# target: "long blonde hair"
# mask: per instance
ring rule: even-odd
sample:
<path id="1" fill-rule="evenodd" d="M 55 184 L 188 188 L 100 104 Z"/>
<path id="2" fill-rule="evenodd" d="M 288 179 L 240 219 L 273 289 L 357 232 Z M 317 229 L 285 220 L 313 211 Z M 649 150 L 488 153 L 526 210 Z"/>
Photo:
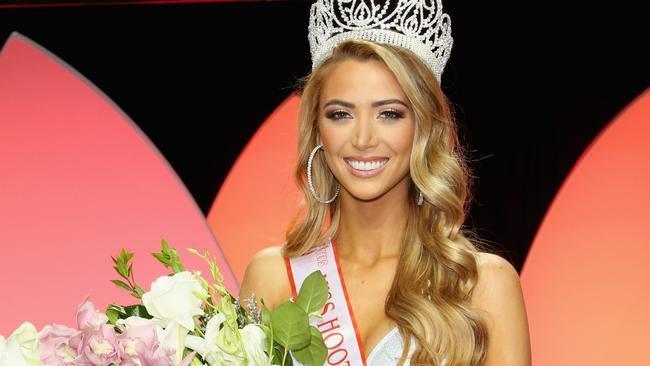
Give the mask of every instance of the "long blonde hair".
<path id="1" fill-rule="evenodd" d="M 406 358 L 412 336 L 418 341 L 410 361 L 412 365 L 441 365 L 442 360 L 446 358 L 446 366 L 480 365 L 484 360 L 487 346 L 487 333 L 485 324 L 478 310 L 470 306 L 470 298 L 478 279 L 477 259 L 478 245 L 467 239 L 473 234 L 462 228 L 469 198 L 469 174 L 464 151 L 459 144 L 451 109 L 432 71 L 411 52 L 398 47 L 357 40 L 343 42 L 334 51 L 332 55 L 303 80 L 299 121 L 298 160 L 294 176 L 304 195 L 305 204 L 288 229 L 284 254 L 288 256 L 301 256 L 310 249 L 325 243 L 336 234 L 340 219 L 340 206 L 338 200 L 328 205 L 319 203 L 314 199 L 305 183 L 308 155 L 318 142 L 317 123 L 320 93 L 323 83 L 334 65 L 346 59 L 375 60 L 382 62 L 393 72 L 412 106 L 416 125 L 410 160 L 409 212 L 406 228 L 400 245 L 399 268 L 385 303 L 385 313 L 397 324 L 405 342 L 401 365 Z M 337 184 L 321 153 L 314 160 L 312 172 L 320 198 L 333 196 Z M 419 207 L 416 203 L 417 189 L 425 196 L 425 203 Z"/>

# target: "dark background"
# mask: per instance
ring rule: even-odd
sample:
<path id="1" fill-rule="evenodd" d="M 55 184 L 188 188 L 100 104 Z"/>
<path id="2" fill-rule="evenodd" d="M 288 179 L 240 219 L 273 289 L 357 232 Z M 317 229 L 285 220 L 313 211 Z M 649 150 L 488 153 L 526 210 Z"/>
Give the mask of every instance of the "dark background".
<path id="1" fill-rule="evenodd" d="M 648 21 L 634 1 L 621 1 L 602 6 L 594 2 L 571 2 L 572 8 L 560 1 L 500 3 L 445 1 L 445 11 L 451 15 L 455 45 L 443 77 L 443 88 L 455 106 L 461 137 L 470 150 L 474 175 L 473 200 L 466 225 L 520 269 L 542 218 L 557 191 L 577 159 L 602 128 L 649 85 Z M 14 31 L 18 31 L 63 59 L 106 93 L 138 124 L 172 165 L 206 215 L 234 160 L 263 120 L 294 90 L 297 80 L 311 70 L 307 39 L 308 1 L 128 5 L 56 6 L 0 9 L 0 44 Z"/>

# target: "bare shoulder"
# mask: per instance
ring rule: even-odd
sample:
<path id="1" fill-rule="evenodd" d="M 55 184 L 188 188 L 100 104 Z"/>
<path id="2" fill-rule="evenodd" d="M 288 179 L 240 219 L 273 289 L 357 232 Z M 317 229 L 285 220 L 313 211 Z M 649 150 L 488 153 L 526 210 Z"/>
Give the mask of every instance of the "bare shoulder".
<path id="1" fill-rule="evenodd" d="M 521 289 L 518 272 L 510 262 L 498 255 L 490 253 L 480 252 L 477 257 L 478 271 L 478 282 L 472 295 L 472 303 L 479 308 L 486 310 L 493 309 L 495 305 L 500 304 L 505 301 L 521 297 Z"/>
<path id="2" fill-rule="evenodd" d="M 488 366 L 497 365 L 530 365 L 530 347 L 529 332 L 525 305 L 518 272 L 510 262 L 502 257 L 491 253 L 481 253 L 477 256 L 478 268 L 478 282 L 472 295 L 472 304 L 482 312 L 488 329 L 488 348 L 487 359 L 484 365 Z"/>
<path id="3" fill-rule="evenodd" d="M 491 253 L 483 252 L 479 252 L 477 258 L 478 258 L 479 274 L 490 276 L 491 275 L 504 276 L 511 279 L 518 279 L 519 278 L 517 270 L 514 267 L 509 261 L 498 255 Z"/>
<path id="4" fill-rule="evenodd" d="M 281 246 L 273 246 L 261 250 L 252 257 L 246 269 L 240 292 L 240 298 L 244 299 L 249 298 L 253 293 L 258 299 L 263 298 L 267 306 L 272 309 L 277 305 L 287 300 L 291 295 L 291 290 L 285 264 Z"/>

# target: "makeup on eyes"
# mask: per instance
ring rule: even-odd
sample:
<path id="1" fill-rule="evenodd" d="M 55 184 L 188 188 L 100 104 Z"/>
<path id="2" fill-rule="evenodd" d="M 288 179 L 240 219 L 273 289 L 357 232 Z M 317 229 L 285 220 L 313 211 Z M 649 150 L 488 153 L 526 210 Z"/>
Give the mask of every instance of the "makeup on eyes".
<path id="1" fill-rule="evenodd" d="M 379 119 L 389 119 L 387 120 L 401 119 L 405 117 L 405 113 L 399 110 L 390 108 L 386 110 L 380 111 L 377 117 Z M 325 117 L 331 120 L 335 120 L 348 119 L 353 118 L 348 111 L 341 110 L 334 110 L 325 112 Z"/>

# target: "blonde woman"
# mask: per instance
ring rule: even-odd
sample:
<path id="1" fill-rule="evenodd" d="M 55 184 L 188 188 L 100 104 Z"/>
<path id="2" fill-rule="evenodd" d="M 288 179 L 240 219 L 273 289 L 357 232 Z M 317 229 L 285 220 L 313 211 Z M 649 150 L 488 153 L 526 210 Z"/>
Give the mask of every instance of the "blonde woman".
<path id="1" fill-rule="evenodd" d="M 305 79 L 301 92 L 300 129 L 296 178 L 304 194 L 305 206 L 287 232 L 287 244 L 262 250 L 250 261 L 240 292 L 241 299 L 254 294 L 272 308 L 292 297 L 305 275 L 318 268 L 325 273 L 330 289 L 330 299 L 323 310 L 323 317 L 313 321 L 323 335 L 329 351 L 327 365 L 445 365 L 528 366 L 531 361 L 527 319 L 518 274 L 509 262 L 496 255 L 482 252 L 463 227 L 468 198 L 468 172 L 448 103 L 440 88 L 439 78 L 449 53 L 442 60 L 429 58 L 417 48 L 399 46 L 359 33 L 333 45 L 315 59 L 313 72 Z M 317 32 L 312 26 L 328 26 L 314 19 L 319 11 L 328 11 L 335 15 L 337 0 L 319 0 L 313 9 L 310 32 Z M 313 54 L 322 50 L 310 33 Z"/>

